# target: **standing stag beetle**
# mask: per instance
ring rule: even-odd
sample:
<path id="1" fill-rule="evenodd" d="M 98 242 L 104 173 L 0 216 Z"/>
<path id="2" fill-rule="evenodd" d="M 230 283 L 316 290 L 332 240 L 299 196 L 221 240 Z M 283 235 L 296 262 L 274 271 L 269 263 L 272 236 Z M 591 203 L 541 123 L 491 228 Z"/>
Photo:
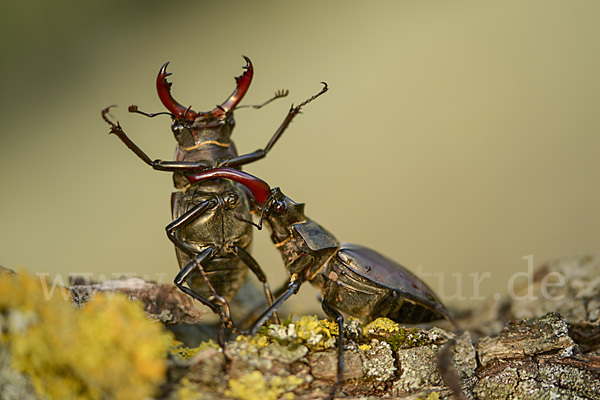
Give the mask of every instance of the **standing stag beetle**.
<path id="1" fill-rule="evenodd" d="M 343 312 L 368 322 L 379 317 L 386 317 L 403 324 L 420 324 L 442 319 L 453 320 L 440 300 L 426 284 L 403 266 L 373 250 L 360 245 L 339 242 L 332 234 L 304 214 L 304 204 L 296 203 L 282 193 L 279 188 L 271 189 L 267 183 L 245 172 L 228 168 L 222 168 L 201 172 L 194 178 L 199 181 L 218 178 L 229 179 L 247 187 L 261 210 L 260 228 L 263 221 L 271 232 L 271 239 L 280 252 L 290 277 L 287 289 L 261 316 L 250 330 L 250 334 L 255 334 L 263 323 L 268 320 L 283 302 L 298 291 L 303 282 L 308 281 L 320 290 L 322 296 L 321 305 L 327 316 L 336 321 L 339 329 L 338 346 L 338 365 L 337 380 L 333 390 L 339 386 L 343 370 Z"/>
<path id="2" fill-rule="evenodd" d="M 172 193 L 171 204 L 173 220 L 166 228 L 166 233 L 175 246 L 180 269 L 174 281 L 179 289 L 210 308 L 221 317 L 221 338 L 225 327 L 236 329 L 231 318 L 228 303 L 235 295 L 245 280 L 246 268 L 250 269 L 263 284 L 267 300 L 272 306 L 272 296 L 264 273 L 259 265 L 249 253 L 252 240 L 252 226 L 246 222 L 251 219 L 252 206 L 249 201 L 247 189 L 240 184 L 228 180 L 216 179 L 208 181 L 198 181 L 195 177 L 197 173 L 212 168 L 226 166 L 237 168 L 265 157 L 303 106 L 327 91 L 327 85 L 318 93 L 296 107 L 292 106 L 283 122 L 264 148 L 248 154 L 238 155 L 231 136 L 234 125 L 233 112 L 248 90 L 254 71 L 250 59 L 244 56 L 247 63 L 244 74 L 236 78 L 237 87 L 226 101 L 209 112 L 197 112 L 178 103 L 171 95 L 171 83 L 167 81 L 166 62 L 160 70 L 156 82 L 159 98 L 168 111 L 150 114 L 141 111 L 134 105 L 129 107 L 129 111 L 149 117 L 160 115 L 170 115 L 172 119 L 171 129 L 177 141 L 174 161 L 153 160 L 138 147 L 125 133 L 118 122 L 114 123 L 108 119 L 107 114 L 111 107 L 102 110 L 102 117 L 111 127 L 110 133 L 114 134 L 145 163 L 157 170 L 173 172 L 175 187 L 181 191 Z M 260 108 L 274 100 L 287 95 L 288 91 L 278 91 L 273 98 L 260 105 L 248 107 Z"/>

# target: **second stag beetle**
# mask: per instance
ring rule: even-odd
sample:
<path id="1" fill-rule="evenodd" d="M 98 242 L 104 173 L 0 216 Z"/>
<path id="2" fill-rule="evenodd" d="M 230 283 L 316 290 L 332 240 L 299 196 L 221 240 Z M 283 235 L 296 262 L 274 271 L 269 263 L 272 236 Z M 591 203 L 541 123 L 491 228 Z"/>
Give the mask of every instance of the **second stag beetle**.
<path id="1" fill-rule="evenodd" d="M 304 214 L 304 204 L 296 203 L 282 193 L 279 188 L 271 189 L 267 183 L 245 172 L 228 168 L 223 168 L 204 172 L 197 175 L 198 180 L 221 178 L 229 179 L 242 184 L 251 190 L 254 200 L 259 204 L 261 211 L 261 221 L 258 228 L 264 222 L 271 232 L 271 239 L 280 252 L 290 277 L 287 289 L 262 315 L 249 332 L 254 335 L 260 326 L 269 319 L 282 303 L 298 291 L 302 284 L 308 281 L 320 290 L 322 298 L 321 305 L 326 315 L 336 321 L 339 328 L 338 349 L 339 353 L 337 380 L 334 391 L 340 383 L 343 369 L 343 312 L 367 322 L 380 317 L 386 317 L 403 324 L 420 324 L 442 319 L 453 321 L 449 313 L 440 300 L 424 282 L 398 263 L 369 248 L 356 244 L 340 243 L 331 233 Z"/>
<path id="2" fill-rule="evenodd" d="M 231 138 L 232 131 L 235 125 L 233 113 L 249 88 L 254 72 L 250 58 L 244 57 L 247 63 L 244 73 L 235 79 L 237 84 L 233 93 L 220 105 L 208 112 L 197 112 L 178 103 L 171 95 L 171 83 L 167 81 L 167 63 L 160 69 L 156 82 L 158 96 L 168 111 L 151 114 L 139 111 L 137 106 L 130 106 L 128 111 L 151 117 L 159 115 L 170 115 L 172 120 L 171 128 L 177 142 L 174 161 L 153 160 L 126 135 L 119 123 L 114 123 L 106 116 L 111 106 L 102 111 L 102 117 L 111 127 L 110 133 L 114 134 L 135 154 L 143 161 L 156 170 L 174 172 L 174 186 L 180 190 L 171 194 L 171 205 L 173 221 L 166 227 L 166 233 L 175 246 L 180 269 L 175 279 L 176 287 L 210 308 L 221 317 L 221 326 L 235 329 L 231 318 L 228 304 L 244 282 L 247 269 L 251 270 L 263 284 L 268 303 L 272 305 L 272 298 L 266 277 L 259 265 L 250 254 L 252 238 L 252 226 L 245 222 L 251 219 L 251 206 L 246 188 L 235 182 L 219 179 L 200 181 L 196 179 L 196 173 L 220 166 L 239 168 L 243 165 L 264 158 L 304 105 L 313 100 L 327 90 L 327 84 L 320 92 L 289 111 L 285 119 L 264 148 L 251 153 L 239 155 Z M 259 108 L 277 98 L 287 96 L 287 91 L 279 91 L 273 98 L 261 105 L 250 107 Z"/>

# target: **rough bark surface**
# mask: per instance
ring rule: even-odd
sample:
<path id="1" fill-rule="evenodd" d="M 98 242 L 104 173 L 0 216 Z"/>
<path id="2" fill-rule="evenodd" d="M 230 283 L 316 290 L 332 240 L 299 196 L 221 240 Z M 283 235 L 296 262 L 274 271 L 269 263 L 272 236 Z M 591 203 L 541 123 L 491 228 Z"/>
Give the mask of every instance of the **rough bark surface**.
<path id="1" fill-rule="evenodd" d="M 70 290 L 73 303 L 78 307 L 86 303 L 98 292 L 120 292 L 125 294 L 132 300 L 137 300 L 143 302 L 145 312 L 150 318 L 158 320 L 166 325 L 191 324 L 196 324 L 202 321 L 202 316 L 205 312 L 196 309 L 192 299 L 180 291 L 174 286 L 145 281 L 138 278 L 125 278 L 103 282 L 94 282 L 72 279 L 71 284 L 68 288 Z"/>
<path id="2" fill-rule="evenodd" d="M 403 328 L 386 321 L 375 322 L 365 326 L 351 319 L 346 325 L 345 368 L 342 383 L 334 398 L 355 399 L 465 399 L 600 399 L 600 255 L 587 255 L 549 262 L 538 269 L 532 282 L 518 291 L 516 298 L 491 303 L 457 321 L 464 331 L 457 334 L 441 328 Z M 335 329 L 321 322 L 309 319 L 267 328 L 253 338 L 226 342 L 223 347 L 209 345 L 199 348 L 189 357 L 169 356 L 168 380 L 157 397 L 164 399 L 322 399 L 328 397 L 336 377 L 337 354 L 335 337 L 327 338 Z M 75 304 L 82 304 L 95 291 L 118 290 L 144 302 L 147 315 L 168 324 L 195 323 L 200 317 L 189 299 L 166 285 L 156 285 L 139 279 L 88 285 L 74 285 L 70 288 Z M 460 387 L 463 393 L 453 392 L 449 387 Z"/>

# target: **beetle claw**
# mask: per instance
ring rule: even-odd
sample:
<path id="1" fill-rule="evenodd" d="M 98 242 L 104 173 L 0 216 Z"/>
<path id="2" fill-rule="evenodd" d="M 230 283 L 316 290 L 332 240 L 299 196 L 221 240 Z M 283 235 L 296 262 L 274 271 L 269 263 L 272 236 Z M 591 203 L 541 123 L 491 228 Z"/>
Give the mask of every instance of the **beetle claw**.
<path id="1" fill-rule="evenodd" d="M 116 107 L 116 105 L 112 105 L 107 107 L 101 111 L 101 115 L 104 121 L 107 122 L 110 126 L 114 128 L 118 126 L 120 127 L 118 123 L 116 124 L 111 121 L 108 117 L 107 114 L 109 113 L 110 109 Z M 111 129 L 111 133 L 113 133 L 112 131 Z"/>

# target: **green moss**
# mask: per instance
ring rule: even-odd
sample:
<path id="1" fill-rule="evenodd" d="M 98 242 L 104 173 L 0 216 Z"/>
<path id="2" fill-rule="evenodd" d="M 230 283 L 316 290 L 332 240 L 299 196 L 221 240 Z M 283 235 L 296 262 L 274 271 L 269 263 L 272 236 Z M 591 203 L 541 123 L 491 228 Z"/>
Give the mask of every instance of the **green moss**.
<path id="1" fill-rule="evenodd" d="M 275 400 L 279 399 L 292 400 L 296 397 L 291 391 L 295 389 L 304 382 L 303 380 L 293 375 L 285 377 L 274 376 L 267 378 L 259 371 L 253 371 L 243 375 L 237 379 L 230 379 L 228 383 L 228 388 L 225 392 L 225 395 L 234 399 L 243 400 Z"/>
<path id="2" fill-rule="evenodd" d="M 181 342 L 178 342 L 178 345 L 171 349 L 171 354 L 175 355 L 182 359 L 188 359 L 194 356 L 200 352 L 208 348 L 213 348 L 218 350 L 222 348 L 212 339 L 211 340 L 202 342 L 196 347 L 191 348 L 183 346 L 181 346 Z"/>
<path id="3" fill-rule="evenodd" d="M 140 304 L 132 302 L 123 295 L 115 294 L 105 295 L 97 294 L 94 299 L 79 310 L 73 308 L 58 289 L 51 295 L 43 292 L 40 279 L 22 273 L 18 278 L 0 274 L 0 319 L 1 345 L 9 349 L 12 368 L 28 376 L 40 399 L 142 399 L 150 396 L 163 381 L 166 371 L 165 355 L 173 339 L 159 323 L 152 322 L 146 316 Z"/>
<path id="4" fill-rule="evenodd" d="M 397 333 L 390 336 L 385 339 L 386 342 L 389 343 L 393 351 L 396 351 L 400 348 L 412 347 L 416 345 L 416 341 L 412 339 L 407 337 L 407 332 L 403 329 Z"/>
<path id="5" fill-rule="evenodd" d="M 422 345 L 426 343 L 427 339 L 424 335 L 422 330 L 418 328 L 404 328 L 395 322 L 387 318 L 379 318 L 366 325 L 364 329 L 367 335 L 367 336 L 381 339 L 389 343 L 393 351 L 396 351 L 401 348 L 409 348 Z"/>

